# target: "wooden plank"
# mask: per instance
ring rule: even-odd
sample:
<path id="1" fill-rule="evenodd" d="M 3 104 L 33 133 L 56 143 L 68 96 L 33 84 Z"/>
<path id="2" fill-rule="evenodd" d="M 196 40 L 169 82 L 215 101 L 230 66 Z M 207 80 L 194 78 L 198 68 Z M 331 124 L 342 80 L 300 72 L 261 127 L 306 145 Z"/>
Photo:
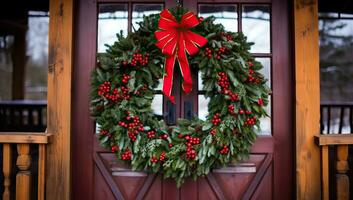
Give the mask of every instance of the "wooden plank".
<path id="1" fill-rule="evenodd" d="M 12 132 L 0 132 L 0 143 L 22 143 L 41 144 L 47 144 L 51 142 L 52 136 L 51 134 L 44 133 L 40 133 Z"/>
<path id="2" fill-rule="evenodd" d="M 45 173 L 46 155 L 46 145 L 44 144 L 39 144 L 39 150 L 38 167 L 38 200 L 45 200 Z"/>
<path id="3" fill-rule="evenodd" d="M 10 188 L 11 184 L 12 168 L 12 152 L 11 145 L 9 144 L 3 144 L 3 161 L 2 159 L 3 165 L 4 184 L 4 190 L 2 198 L 4 200 L 10 200 L 11 198 Z"/>
<path id="4" fill-rule="evenodd" d="M 323 146 L 321 152 L 321 157 L 322 161 L 321 165 L 322 183 L 322 199 L 324 200 L 328 200 L 329 198 L 329 157 L 328 146 Z"/>
<path id="5" fill-rule="evenodd" d="M 50 18 L 49 25 L 49 57 L 48 80 L 48 122 L 47 131 L 53 134 L 53 142 L 47 148 L 46 187 L 46 196 L 53 200 L 65 200 L 70 199 L 71 194 L 70 187 L 71 170 L 70 172 L 71 162 L 71 92 L 73 53 L 73 0 L 50 0 L 49 5 Z"/>
<path id="6" fill-rule="evenodd" d="M 318 0 L 294 0 L 294 13 L 293 17 L 294 21 L 295 69 L 295 97 L 296 103 L 295 107 L 296 147 L 296 195 L 297 199 L 320 199 L 320 170 L 320 152 L 318 147 L 313 143 L 313 136 L 320 133 L 319 125 L 320 121 L 320 98 L 319 65 L 318 30 Z"/>
<path id="7" fill-rule="evenodd" d="M 346 145 L 353 144 L 353 134 L 330 134 L 328 135 L 318 135 L 314 136 L 316 144 L 321 146 L 330 145 Z"/>

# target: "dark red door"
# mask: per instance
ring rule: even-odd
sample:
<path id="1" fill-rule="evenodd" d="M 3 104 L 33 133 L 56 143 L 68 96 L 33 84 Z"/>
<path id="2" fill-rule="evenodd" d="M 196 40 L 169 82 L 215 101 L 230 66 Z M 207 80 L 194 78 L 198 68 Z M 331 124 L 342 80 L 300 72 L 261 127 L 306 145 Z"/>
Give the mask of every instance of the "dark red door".
<path id="1" fill-rule="evenodd" d="M 292 66 L 290 61 L 289 12 L 289 6 L 286 1 L 276 0 L 199 0 L 190 1 L 184 0 L 183 6 L 205 17 L 212 15 L 230 31 L 242 31 L 248 36 L 248 40 L 256 43 L 251 50 L 253 54 L 265 67 L 263 72 L 268 79 L 273 92 L 271 96 L 271 104 L 268 108 L 271 118 L 262 119 L 262 131 L 253 147 L 250 158 L 242 163 L 237 165 L 215 170 L 210 175 L 195 182 L 191 180 L 178 189 L 172 180 L 163 180 L 157 176 L 144 173 L 131 171 L 129 167 L 115 161 L 115 156 L 107 150 L 100 148 L 99 144 L 94 135 L 95 125 L 89 114 L 89 97 L 90 73 L 95 65 L 97 52 L 105 52 L 104 43 L 111 44 L 114 40 L 115 33 L 121 30 L 126 34 L 136 28 L 135 22 L 141 20 L 142 16 L 158 12 L 162 9 L 175 6 L 176 2 L 169 0 L 147 0 L 143 1 L 125 0 L 81 0 L 76 3 L 75 46 L 75 58 L 73 84 L 73 97 L 72 164 L 72 191 L 73 199 L 212 199 L 292 199 L 294 194 L 294 181 L 293 134 L 292 91 L 293 87 Z M 198 83 L 198 73 L 193 71 L 194 79 L 194 88 L 192 94 L 185 96 L 180 89 L 180 77 L 176 76 L 173 90 L 177 102 L 175 106 L 170 106 L 157 90 L 153 107 L 156 113 L 163 116 L 171 125 L 176 117 L 188 118 L 190 113 L 197 113 L 201 119 L 207 114 L 207 100 L 203 96 L 202 86 Z"/>

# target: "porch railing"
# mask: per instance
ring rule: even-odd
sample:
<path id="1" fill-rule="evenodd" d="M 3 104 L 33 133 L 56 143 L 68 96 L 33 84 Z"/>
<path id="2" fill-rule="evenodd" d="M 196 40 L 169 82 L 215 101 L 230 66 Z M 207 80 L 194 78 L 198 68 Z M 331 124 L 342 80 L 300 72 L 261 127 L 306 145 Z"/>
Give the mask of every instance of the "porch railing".
<path id="1" fill-rule="evenodd" d="M 52 136 L 50 134 L 42 133 L 1 132 L 0 133 L 0 142 L 3 146 L 2 167 L 4 178 L 3 184 L 4 188 L 2 199 L 7 200 L 13 199 L 20 200 L 30 200 L 32 196 L 32 191 L 37 193 L 37 200 L 45 200 L 45 178 L 46 146 L 50 141 Z M 31 145 L 38 145 L 38 163 L 32 163 L 31 151 Z M 34 184 L 31 167 L 34 164 L 38 165 L 38 174 L 37 185 Z M 16 159 L 15 166 L 13 166 L 13 160 Z M 14 176 L 16 177 L 14 183 L 12 181 Z M 37 187 L 37 192 L 32 190 Z"/>
<path id="2" fill-rule="evenodd" d="M 349 145 L 353 145 L 353 134 L 334 134 L 330 135 L 320 135 L 315 137 L 315 143 L 321 147 L 321 155 L 322 189 L 322 199 L 326 200 L 331 199 L 344 200 L 348 200 L 350 197 L 350 184 L 349 177 L 347 173 L 349 169 L 348 154 L 349 156 Z M 329 146 L 335 146 L 335 156 L 336 158 L 334 162 L 335 178 L 334 180 L 330 180 L 329 167 L 329 162 L 330 158 L 329 153 Z M 335 186 L 334 190 L 335 196 L 330 195 L 331 188 L 330 190 L 331 181 L 335 182 Z"/>
<path id="3" fill-rule="evenodd" d="M 15 100 L 13 101 L 0 101 L 0 131 L 5 131 L 14 132 L 18 131 L 35 132 L 44 132 L 46 128 L 46 109 L 47 105 L 46 101 L 38 100 Z"/>
<path id="4" fill-rule="evenodd" d="M 326 102 L 322 102 L 320 106 L 320 130 L 321 134 L 327 134 L 338 133 L 336 134 L 345 133 L 353 133 L 353 103 L 342 103 Z"/>

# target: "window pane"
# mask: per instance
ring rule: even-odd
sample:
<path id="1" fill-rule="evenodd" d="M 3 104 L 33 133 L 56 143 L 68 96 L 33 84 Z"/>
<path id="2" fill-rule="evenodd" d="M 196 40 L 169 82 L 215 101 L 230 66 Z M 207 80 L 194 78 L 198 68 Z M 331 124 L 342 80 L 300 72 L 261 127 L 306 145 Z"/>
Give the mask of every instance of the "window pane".
<path id="1" fill-rule="evenodd" d="M 205 96 L 203 95 L 198 95 L 198 115 L 199 119 L 206 120 L 206 116 L 208 115 L 208 108 L 209 98 L 205 98 Z"/>
<path id="2" fill-rule="evenodd" d="M 353 82 L 353 53 L 353 20 L 345 19 L 319 19 L 319 34 L 320 56 L 320 93 L 322 102 L 353 102 L 353 92 L 352 88 Z"/>
<path id="3" fill-rule="evenodd" d="M 260 71 L 265 77 L 268 81 L 267 84 L 271 89 L 271 58 L 256 58 L 256 60 L 260 62 L 263 66 L 263 67 Z"/>
<path id="4" fill-rule="evenodd" d="M 265 5 L 261 6 L 246 5 L 243 6 L 242 21 L 242 29 L 243 33 L 247 36 L 249 42 L 254 42 L 255 44 L 251 48 L 251 52 L 256 53 L 270 53 L 270 11 L 269 6 Z"/>
<path id="5" fill-rule="evenodd" d="M 198 72 L 198 90 L 203 90 L 203 86 L 201 72 Z"/>
<path id="6" fill-rule="evenodd" d="M 154 97 L 154 98 L 152 102 L 152 106 L 151 104 L 152 109 L 156 115 L 161 115 L 162 117 L 163 113 L 163 95 L 157 94 Z"/>
<path id="7" fill-rule="evenodd" d="M 139 27 L 140 26 L 137 24 L 135 23 L 143 21 L 143 16 L 147 16 L 153 14 L 158 14 L 163 8 L 163 4 L 135 4 L 133 5 L 132 22 L 133 27 L 136 31 Z"/>
<path id="8" fill-rule="evenodd" d="M 216 18 L 215 23 L 219 23 L 223 25 L 227 31 L 237 32 L 238 28 L 238 22 L 237 9 L 236 5 L 214 5 L 200 4 L 199 7 L 199 15 L 205 18 L 213 15 Z"/>
<path id="9" fill-rule="evenodd" d="M 43 100 L 47 99 L 47 85 L 48 63 L 48 42 L 49 20 L 49 13 L 41 11 L 28 11 L 28 28 L 26 38 L 26 53 L 27 57 L 25 79 L 25 99 L 39 100 Z"/>
<path id="10" fill-rule="evenodd" d="M 269 98 L 269 103 L 267 107 L 266 108 L 266 112 L 268 113 L 269 117 L 261 118 L 260 120 L 260 124 L 261 132 L 258 133 L 258 135 L 271 135 L 271 95 Z"/>
<path id="11" fill-rule="evenodd" d="M 98 34 L 97 39 L 98 52 L 105 52 L 106 49 L 105 44 L 112 45 L 116 40 L 116 34 L 122 32 L 126 37 L 128 30 L 128 4 L 100 4 L 99 7 L 98 23 L 98 27 L 97 34 Z"/>

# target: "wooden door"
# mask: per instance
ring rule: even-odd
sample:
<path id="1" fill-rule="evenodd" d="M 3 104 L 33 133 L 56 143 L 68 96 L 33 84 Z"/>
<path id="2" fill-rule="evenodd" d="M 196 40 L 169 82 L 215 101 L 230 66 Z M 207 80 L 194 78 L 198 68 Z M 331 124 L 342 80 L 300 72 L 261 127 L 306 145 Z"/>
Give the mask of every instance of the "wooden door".
<path id="1" fill-rule="evenodd" d="M 238 165 L 215 170 L 210 175 L 195 182 L 191 180 L 187 181 L 181 188 L 177 188 L 173 180 L 162 180 L 159 176 L 138 172 L 131 171 L 128 166 L 117 163 L 114 155 L 105 149 L 100 148 L 97 140 L 94 135 L 95 125 L 89 114 L 89 100 L 90 72 L 94 68 L 96 60 L 96 53 L 104 51 L 103 44 L 112 42 L 111 35 L 123 28 L 125 34 L 135 28 L 131 23 L 140 19 L 141 15 L 156 12 L 161 9 L 175 6 L 175 2 L 171 0 L 148 0 L 144 1 L 124 0 L 79 0 L 76 6 L 75 41 L 72 114 L 73 124 L 72 137 L 72 193 L 73 199 L 218 199 L 292 199 L 294 194 L 293 145 L 294 141 L 293 130 L 293 77 L 290 56 L 291 44 L 290 40 L 289 27 L 290 22 L 289 13 L 290 8 L 287 1 L 275 0 L 212 0 L 184 1 L 183 6 L 203 16 L 216 15 L 218 22 L 223 23 L 227 30 L 244 32 L 250 41 L 256 42 L 250 51 L 265 67 L 264 73 L 269 79 L 272 90 L 270 112 L 272 117 L 263 120 L 263 131 L 259 135 L 254 145 L 249 159 Z M 191 95 L 185 96 L 180 89 L 180 79 L 178 75 L 175 79 L 173 91 L 178 103 L 172 108 L 164 99 L 163 104 L 156 102 L 156 113 L 163 115 L 169 123 L 174 123 L 173 119 L 177 117 L 188 117 L 190 112 L 198 113 L 201 118 L 206 114 L 205 106 L 207 102 L 202 95 L 202 90 L 198 91 L 197 72 L 194 72 L 194 89 Z M 155 98 L 162 102 L 162 95 L 157 94 Z"/>

